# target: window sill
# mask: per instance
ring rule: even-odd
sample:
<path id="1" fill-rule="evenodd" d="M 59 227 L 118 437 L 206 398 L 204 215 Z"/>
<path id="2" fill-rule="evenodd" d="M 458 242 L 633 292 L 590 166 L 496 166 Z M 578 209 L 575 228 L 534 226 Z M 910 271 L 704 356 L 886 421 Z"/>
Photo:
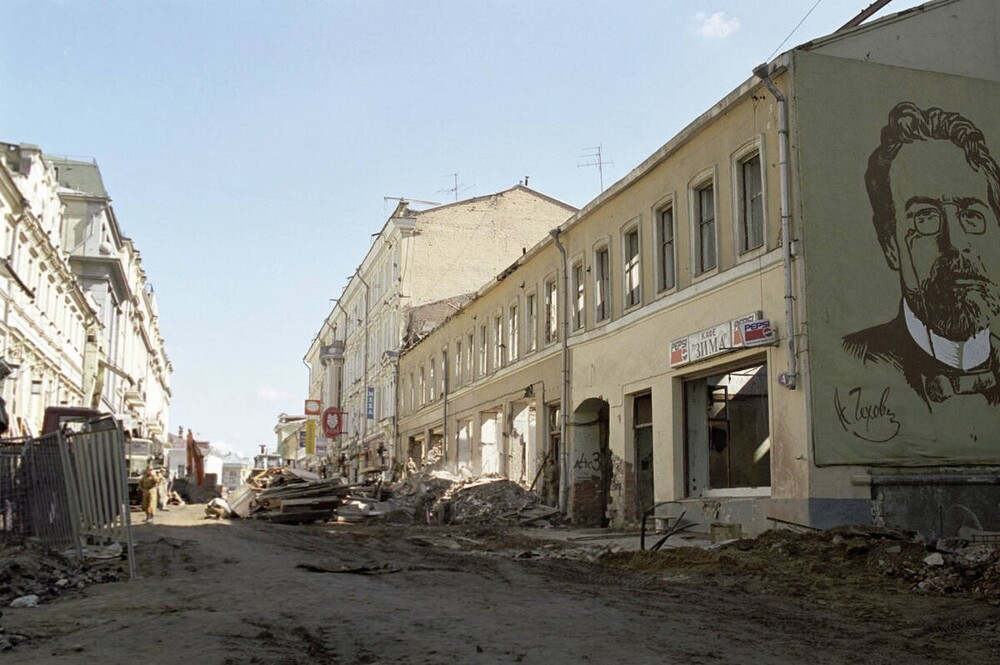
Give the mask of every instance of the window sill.
<path id="1" fill-rule="evenodd" d="M 765 245 L 761 245 L 761 246 L 743 251 L 738 253 L 736 258 L 737 264 L 754 260 L 759 258 L 768 252 L 768 250 Z"/>
<path id="2" fill-rule="evenodd" d="M 716 489 L 704 490 L 699 497 L 691 497 L 694 498 L 740 498 L 771 497 L 771 487 L 767 487 L 737 488 Z"/>

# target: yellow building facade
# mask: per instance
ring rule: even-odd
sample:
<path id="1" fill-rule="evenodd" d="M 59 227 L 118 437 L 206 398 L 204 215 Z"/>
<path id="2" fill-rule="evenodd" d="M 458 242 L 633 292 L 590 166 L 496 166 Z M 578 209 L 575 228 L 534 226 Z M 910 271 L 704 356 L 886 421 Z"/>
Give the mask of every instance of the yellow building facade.
<path id="1" fill-rule="evenodd" d="M 505 475 L 534 488 L 580 525 L 631 525 L 647 515 L 731 524 L 750 534 L 784 522 L 820 527 L 849 522 L 903 526 L 930 535 L 954 535 L 970 513 L 978 526 L 1000 521 L 996 501 L 1000 354 L 994 351 L 1000 295 L 1000 241 L 994 258 L 993 233 L 1000 233 L 1000 176 L 988 147 L 1000 148 L 998 66 L 973 56 L 997 50 L 998 7 L 982 0 L 938 0 L 921 8 L 850 28 L 790 51 L 765 66 L 501 273 L 431 334 L 404 350 L 399 366 L 398 447 L 418 464 L 443 458 L 443 466 L 459 472 Z M 964 159 L 917 162 L 924 148 Z M 929 36 L 953 44 L 947 49 L 927 49 Z"/>

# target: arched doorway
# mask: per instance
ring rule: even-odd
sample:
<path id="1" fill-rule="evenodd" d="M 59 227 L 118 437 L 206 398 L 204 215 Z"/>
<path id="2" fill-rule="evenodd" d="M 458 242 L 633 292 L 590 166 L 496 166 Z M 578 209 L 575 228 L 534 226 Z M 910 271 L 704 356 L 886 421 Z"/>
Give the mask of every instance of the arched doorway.
<path id="1" fill-rule="evenodd" d="M 570 462 L 571 515 L 574 523 L 583 526 L 608 526 L 607 514 L 611 481 L 611 464 L 609 450 L 609 407 L 606 401 L 596 398 L 590 398 L 581 403 L 573 413 L 572 426 L 572 452 Z"/>

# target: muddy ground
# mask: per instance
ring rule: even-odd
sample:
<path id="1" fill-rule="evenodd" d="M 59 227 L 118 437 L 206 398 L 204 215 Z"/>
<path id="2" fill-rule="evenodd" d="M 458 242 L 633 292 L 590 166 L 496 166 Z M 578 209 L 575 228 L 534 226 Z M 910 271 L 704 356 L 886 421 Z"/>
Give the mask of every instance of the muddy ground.
<path id="1" fill-rule="evenodd" d="M 607 550 L 635 547 L 637 540 L 570 540 L 570 531 L 478 526 L 450 527 L 333 525 L 284 526 L 253 520 L 228 522 L 202 519 L 202 506 L 183 506 L 160 515 L 156 524 L 135 526 L 140 579 L 127 581 L 127 566 L 120 560 L 90 565 L 86 571 L 70 571 L 73 562 L 57 562 L 45 570 L 25 552 L 0 552 L 17 570 L 0 566 L 1 627 L 10 648 L 0 654 L 2 663 L 457 663 L 841 663 L 996 663 L 1000 655 L 1000 566 L 996 552 L 984 549 L 945 554 L 946 566 L 927 565 L 925 546 L 890 533 L 854 529 L 806 535 L 783 531 L 713 549 L 671 548 L 657 553 Z M 10 598 L 32 588 L 42 597 L 38 607 L 9 609 Z"/>

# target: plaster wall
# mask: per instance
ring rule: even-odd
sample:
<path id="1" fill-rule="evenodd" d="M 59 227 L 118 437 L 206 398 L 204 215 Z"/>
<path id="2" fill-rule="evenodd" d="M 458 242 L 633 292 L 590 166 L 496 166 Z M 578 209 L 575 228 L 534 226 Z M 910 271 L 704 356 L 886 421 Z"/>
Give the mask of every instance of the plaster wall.
<path id="1" fill-rule="evenodd" d="M 841 35 L 817 40 L 810 50 L 826 55 L 994 81 L 1000 81 L 1000 47 L 996 38 L 1000 31 L 1000 5 L 993 0 L 950 0 L 942 2 L 930 2 L 869 25 L 862 25 Z M 961 39 L 961 49 L 947 46 L 951 39 Z"/>

